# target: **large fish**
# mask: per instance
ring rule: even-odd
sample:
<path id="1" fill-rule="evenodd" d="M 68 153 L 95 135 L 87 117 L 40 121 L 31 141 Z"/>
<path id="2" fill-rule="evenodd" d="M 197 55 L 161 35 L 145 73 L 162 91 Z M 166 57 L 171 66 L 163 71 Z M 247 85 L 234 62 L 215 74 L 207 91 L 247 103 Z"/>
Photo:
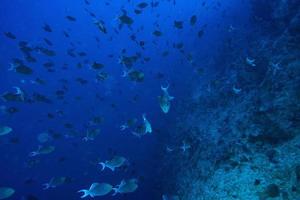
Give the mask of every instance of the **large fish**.
<path id="1" fill-rule="evenodd" d="M 170 109 L 171 103 L 171 102 L 174 98 L 174 97 L 169 95 L 168 91 L 169 85 L 166 86 L 168 87 L 165 87 L 161 86 L 161 91 L 162 89 L 163 93 L 162 95 L 158 97 L 160 106 L 162 110 L 164 113 L 168 113 Z"/>
<path id="2" fill-rule="evenodd" d="M 99 196 L 103 196 L 107 194 L 112 191 L 113 188 L 112 185 L 111 185 L 107 183 L 93 183 L 90 187 L 89 189 L 84 189 L 77 191 L 79 192 L 83 192 L 83 196 L 82 194 L 81 198 L 84 198 L 89 196 L 93 198 L 94 197 Z"/>

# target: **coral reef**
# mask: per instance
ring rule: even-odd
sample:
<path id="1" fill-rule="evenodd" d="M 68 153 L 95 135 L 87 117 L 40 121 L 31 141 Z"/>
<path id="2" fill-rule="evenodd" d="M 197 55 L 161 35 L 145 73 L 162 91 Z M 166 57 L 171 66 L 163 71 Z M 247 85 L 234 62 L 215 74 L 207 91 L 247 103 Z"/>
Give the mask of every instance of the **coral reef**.
<path id="1" fill-rule="evenodd" d="M 300 24 L 299 1 L 287 0 L 266 1 L 252 0 L 254 24 L 257 30 L 255 39 L 248 43 L 250 57 L 256 60 L 254 66 L 247 65 L 246 59 L 247 55 L 233 50 L 230 54 L 225 49 L 230 47 L 223 46 L 226 52 L 226 62 L 222 65 L 223 70 L 214 78 L 196 88 L 190 100 L 182 104 L 182 116 L 177 124 L 177 133 L 173 134 L 174 141 L 189 141 L 192 147 L 187 154 L 179 153 L 165 158 L 166 162 L 172 163 L 175 158 L 179 164 L 165 174 L 175 182 L 166 184 L 166 190 L 175 190 L 182 200 L 232 200 L 236 199 L 249 200 L 288 199 L 292 200 L 300 198 L 300 77 Z M 225 56 L 223 51 L 219 56 L 220 61 Z M 268 22 L 268 27 L 261 28 Z"/>

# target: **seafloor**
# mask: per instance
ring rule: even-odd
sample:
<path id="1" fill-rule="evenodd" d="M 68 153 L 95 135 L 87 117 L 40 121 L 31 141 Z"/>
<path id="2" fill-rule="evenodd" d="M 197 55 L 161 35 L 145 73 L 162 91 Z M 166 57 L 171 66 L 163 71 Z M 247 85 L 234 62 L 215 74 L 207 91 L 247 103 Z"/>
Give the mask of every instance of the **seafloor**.
<path id="1" fill-rule="evenodd" d="M 300 0 L 279 0 L 269 1 L 253 0 L 251 4 L 252 23 L 256 26 L 247 37 L 249 38 L 246 50 L 244 44 L 239 47 L 237 42 L 233 44 L 229 42 L 220 51 L 217 64 L 222 71 L 210 80 L 202 84 L 191 94 L 192 98 L 181 105 L 181 115 L 176 124 L 176 132 L 172 132 L 172 137 L 179 143 L 184 141 L 192 146 L 187 152 L 168 153 L 164 155 L 165 164 L 163 170 L 165 182 L 165 190 L 178 195 L 183 200 L 276 200 L 283 199 L 300 200 L 300 49 Z M 255 60 L 255 66 L 252 66 L 246 61 L 247 57 Z"/>

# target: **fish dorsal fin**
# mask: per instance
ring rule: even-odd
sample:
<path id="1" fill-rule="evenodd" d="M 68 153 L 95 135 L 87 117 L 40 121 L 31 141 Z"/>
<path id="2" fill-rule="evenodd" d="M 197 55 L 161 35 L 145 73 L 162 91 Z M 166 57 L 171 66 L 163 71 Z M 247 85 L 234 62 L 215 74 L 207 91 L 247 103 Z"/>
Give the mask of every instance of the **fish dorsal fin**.
<path id="1" fill-rule="evenodd" d="M 99 186 L 99 183 L 93 183 L 90 187 L 89 189 L 90 191 L 94 189 L 98 184 Z"/>

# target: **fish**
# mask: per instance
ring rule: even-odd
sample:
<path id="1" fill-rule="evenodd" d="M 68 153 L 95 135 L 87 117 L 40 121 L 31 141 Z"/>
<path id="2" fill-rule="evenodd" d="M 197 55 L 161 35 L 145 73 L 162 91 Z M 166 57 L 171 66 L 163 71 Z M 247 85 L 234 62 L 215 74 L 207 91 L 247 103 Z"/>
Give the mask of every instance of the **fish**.
<path id="1" fill-rule="evenodd" d="M 121 29 L 124 24 L 128 26 L 130 28 L 131 26 L 134 22 L 134 20 L 130 17 L 127 15 L 127 10 L 126 12 L 123 8 L 122 10 L 122 16 L 121 14 L 118 18 L 120 22 L 119 29 Z"/>
<path id="2" fill-rule="evenodd" d="M 54 45 L 53 44 L 49 39 L 45 38 L 44 39 L 45 43 L 50 46 Z"/>
<path id="3" fill-rule="evenodd" d="M 40 145 L 36 151 L 32 151 L 29 155 L 31 157 L 33 157 L 39 155 L 43 155 L 52 153 L 55 149 L 55 146 L 49 145 L 42 146 Z"/>
<path id="4" fill-rule="evenodd" d="M 96 76 L 96 80 L 99 81 L 104 81 L 108 78 L 108 74 L 105 72 L 99 72 Z"/>
<path id="5" fill-rule="evenodd" d="M 140 138 L 140 137 L 145 135 L 149 133 L 152 133 L 152 128 L 151 124 L 146 117 L 146 114 L 143 114 L 142 116 L 143 122 L 143 124 L 139 126 L 137 126 L 136 130 L 131 132 L 134 136 L 136 136 Z"/>
<path id="6" fill-rule="evenodd" d="M 13 130 L 11 127 L 5 126 L 0 125 L 0 136 L 6 135 L 11 133 Z"/>
<path id="7" fill-rule="evenodd" d="M 91 66 L 93 69 L 98 70 L 103 68 L 104 66 L 102 63 L 94 62 Z"/>
<path id="8" fill-rule="evenodd" d="M 68 20 L 73 22 L 76 21 L 76 18 L 72 16 L 68 15 L 67 17 L 66 15 L 66 19 L 68 19 Z"/>
<path id="9" fill-rule="evenodd" d="M 201 38 L 204 34 L 204 30 L 200 30 L 198 33 L 198 37 Z"/>
<path id="10" fill-rule="evenodd" d="M 43 29 L 47 32 L 52 32 L 52 28 L 50 27 L 51 26 L 45 23 L 43 27 Z"/>
<path id="11" fill-rule="evenodd" d="M 55 51 L 42 47 L 36 47 L 35 50 L 40 53 L 42 53 L 47 56 L 52 57 L 56 55 Z"/>
<path id="12" fill-rule="evenodd" d="M 99 30 L 105 34 L 107 33 L 107 28 L 106 30 L 105 24 L 103 20 L 98 20 L 93 23 L 98 27 Z"/>
<path id="13" fill-rule="evenodd" d="M 174 21 L 174 27 L 176 27 L 178 29 L 182 29 L 183 27 L 183 21 Z"/>
<path id="14" fill-rule="evenodd" d="M 41 143 L 45 143 L 51 139 L 50 135 L 46 132 L 42 132 L 44 133 L 40 133 L 37 137 L 37 140 Z"/>
<path id="15" fill-rule="evenodd" d="M 190 21 L 190 25 L 193 26 L 196 24 L 197 20 L 197 16 L 196 15 L 192 15 L 194 16 L 191 16 Z"/>
<path id="16" fill-rule="evenodd" d="M 1 98 L 5 101 L 10 101 L 23 102 L 25 99 L 25 95 L 23 91 L 18 87 L 12 87 L 17 90 L 15 91 L 17 92 L 5 92 L 5 93 L 1 95 Z"/>
<path id="17" fill-rule="evenodd" d="M 10 68 L 7 70 L 12 71 L 14 71 L 20 74 L 26 75 L 30 75 L 33 74 L 33 70 L 29 67 L 22 63 L 21 64 L 13 63 L 11 65 L 10 63 Z"/>
<path id="18" fill-rule="evenodd" d="M 122 180 L 120 184 L 113 188 L 112 188 L 114 192 L 113 195 L 114 196 L 119 193 L 122 194 L 131 193 L 136 191 L 138 187 L 137 180 L 138 179 L 130 179 L 128 180 Z"/>
<path id="19" fill-rule="evenodd" d="M 137 4 L 137 8 L 138 7 L 141 9 L 143 9 L 147 7 L 148 5 L 148 3 L 144 2 L 140 2 L 142 3 Z"/>
<path id="20" fill-rule="evenodd" d="M 34 92 L 32 96 L 35 101 L 41 102 L 49 104 L 53 103 L 52 102 L 48 97 L 42 94 L 35 92 Z"/>
<path id="21" fill-rule="evenodd" d="M 128 75 L 128 76 L 131 81 L 138 82 L 143 82 L 144 80 L 144 73 L 138 70 L 133 70 L 129 72 Z"/>
<path id="22" fill-rule="evenodd" d="M 136 9 L 134 10 L 135 14 L 141 14 L 142 12 L 142 10 Z"/>
<path id="23" fill-rule="evenodd" d="M 9 32 L 4 32 L 4 34 L 6 37 L 11 39 L 14 40 L 16 39 L 16 37 L 13 33 Z"/>
<path id="24" fill-rule="evenodd" d="M 153 36 L 154 34 L 157 38 L 158 37 L 162 36 L 162 32 L 158 30 L 156 30 L 153 32 Z"/>
<path id="25" fill-rule="evenodd" d="M 64 36 L 67 38 L 71 37 L 70 36 L 68 32 L 67 31 L 63 31 Z"/>
<path id="26" fill-rule="evenodd" d="M 108 160 L 103 162 L 99 162 L 99 163 L 102 167 L 101 171 L 102 171 L 106 168 L 108 168 L 113 171 L 115 171 L 115 169 L 120 167 L 124 165 L 127 160 L 125 157 L 119 156 L 115 156 L 110 160 Z"/>
<path id="27" fill-rule="evenodd" d="M 159 104 L 161 108 L 164 113 L 168 113 L 170 109 L 171 103 L 171 102 L 174 98 L 174 97 L 169 95 L 168 91 L 169 85 L 168 85 L 165 87 L 161 86 L 161 89 L 163 93 L 162 95 L 158 97 L 159 101 Z"/>
<path id="28" fill-rule="evenodd" d="M 52 188 L 56 188 L 56 187 L 61 185 L 65 183 L 67 179 L 66 177 L 55 177 L 51 178 L 49 182 L 42 185 L 45 187 L 42 189 L 46 190 Z"/>
<path id="29" fill-rule="evenodd" d="M 102 196 L 106 195 L 112 191 L 113 190 L 113 186 L 107 183 L 98 183 L 96 182 L 91 185 L 89 189 L 83 189 L 78 191 L 79 193 L 83 193 L 84 194 L 80 197 L 83 198 L 87 197 L 89 196 L 93 198 L 98 196 Z"/>
<path id="30" fill-rule="evenodd" d="M 6 199 L 12 196 L 15 192 L 16 191 L 12 188 L 8 187 L 0 187 L 0 199 L 3 200 L 1 199 Z"/>
<path id="31" fill-rule="evenodd" d="M 87 130 L 86 135 L 83 139 L 85 141 L 87 141 L 94 140 L 97 135 L 99 135 L 100 131 L 100 129 L 90 129 L 92 130 Z"/>
<path id="32" fill-rule="evenodd" d="M 145 129 L 144 133 L 145 131 L 146 135 L 148 133 L 152 133 L 152 127 L 150 123 L 146 117 L 146 114 L 143 114 L 142 116 Z"/>

